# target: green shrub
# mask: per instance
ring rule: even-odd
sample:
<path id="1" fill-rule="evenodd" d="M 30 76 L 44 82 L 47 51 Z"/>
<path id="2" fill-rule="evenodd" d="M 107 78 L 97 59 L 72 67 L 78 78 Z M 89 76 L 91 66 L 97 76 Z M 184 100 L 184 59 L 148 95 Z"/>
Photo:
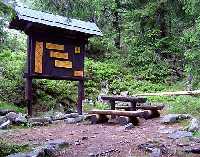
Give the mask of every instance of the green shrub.
<path id="1" fill-rule="evenodd" d="M 11 143 L 5 142 L 7 141 L 0 140 L 0 157 L 4 157 L 9 155 L 12 154 L 20 152 L 25 152 L 30 151 L 30 149 L 28 145 L 22 145 L 24 144 L 20 145 Z"/>
<path id="2" fill-rule="evenodd" d="M 13 104 L 8 103 L 4 102 L 1 102 L 0 100 L 0 109 L 9 109 L 13 110 L 17 112 L 20 112 L 25 113 L 25 109 L 23 108 L 21 108 Z"/>

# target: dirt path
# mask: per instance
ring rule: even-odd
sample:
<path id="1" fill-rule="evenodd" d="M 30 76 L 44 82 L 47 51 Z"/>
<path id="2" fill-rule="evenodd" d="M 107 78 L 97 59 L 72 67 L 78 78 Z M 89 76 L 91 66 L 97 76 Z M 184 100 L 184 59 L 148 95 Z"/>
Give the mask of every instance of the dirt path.
<path id="1" fill-rule="evenodd" d="M 160 119 L 154 119 L 152 120 L 141 120 L 140 126 L 136 126 L 136 127 L 130 130 L 124 130 L 124 128 L 118 125 L 108 124 L 103 125 L 101 124 L 97 125 L 79 124 L 66 124 L 62 123 L 49 126 L 45 127 L 41 127 L 25 129 L 20 129 L 13 131 L 7 133 L 1 136 L 6 139 L 13 142 L 20 143 L 28 143 L 34 145 L 39 145 L 49 140 L 58 139 L 63 139 L 71 143 L 70 147 L 62 151 L 60 156 L 65 157 L 88 157 L 90 153 L 97 154 L 103 154 L 110 152 L 108 156 L 117 157 L 125 157 L 136 156 L 138 157 L 149 156 L 140 150 L 139 151 L 137 146 L 148 141 L 155 141 L 159 142 L 172 149 L 177 148 L 177 142 L 167 138 L 167 135 L 160 130 L 175 129 L 181 128 L 178 125 L 168 126 L 160 124 Z"/>

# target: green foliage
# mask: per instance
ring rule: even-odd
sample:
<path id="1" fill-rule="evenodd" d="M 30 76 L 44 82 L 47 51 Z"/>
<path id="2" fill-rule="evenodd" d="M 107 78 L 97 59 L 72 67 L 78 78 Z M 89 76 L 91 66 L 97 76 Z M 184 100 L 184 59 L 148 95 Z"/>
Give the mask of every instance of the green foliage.
<path id="1" fill-rule="evenodd" d="M 196 137 L 200 137 L 200 131 L 197 131 L 193 133 L 193 136 Z"/>
<path id="2" fill-rule="evenodd" d="M 25 113 L 25 109 L 23 108 L 21 108 L 13 104 L 12 104 L 5 102 L 1 102 L 0 100 L 0 109 L 9 109 L 13 110 L 17 112 Z"/>
<path id="3" fill-rule="evenodd" d="M 30 149 L 28 145 L 21 145 L 10 143 L 7 142 L 0 139 L 0 157 L 4 157 L 9 155 L 12 154 L 20 152 L 23 152 L 30 151 Z"/>
<path id="4" fill-rule="evenodd" d="M 20 103 L 24 101 L 24 93 L 22 92 L 24 88 L 23 85 L 23 75 L 25 60 L 25 55 L 23 52 L 13 53 L 9 50 L 4 50 L 4 51 L 0 53 L 0 61 L 1 59 L 0 66 L 0 73 L 1 71 L 0 80 L 0 100 L 2 100 L 8 102 L 14 103 L 19 105 Z"/>

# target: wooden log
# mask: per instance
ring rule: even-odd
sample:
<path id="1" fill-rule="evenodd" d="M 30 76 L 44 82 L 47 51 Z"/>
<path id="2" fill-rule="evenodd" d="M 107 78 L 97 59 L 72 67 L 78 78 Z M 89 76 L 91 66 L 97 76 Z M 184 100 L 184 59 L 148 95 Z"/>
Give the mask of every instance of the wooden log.
<path id="1" fill-rule="evenodd" d="M 151 110 L 161 110 L 166 106 L 162 105 L 159 105 L 161 106 L 136 106 L 136 109 Z M 128 111 L 129 109 L 130 111 L 132 107 L 130 106 L 117 106 L 114 108 L 120 109 L 124 109 Z"/>
<path id="2" fill-rule="evenodd" d="M 102 100 L 115 101 L 131 102 L 144 103 L 146 102 L 147 98 L 141 97 L 131 97 L 117 96 L 102 96 L 101 98 Z"/>
<path id="3" fill-rule="evenodd" d="M 154 93 L 150 93 L 136 94 L 133 96 L 173 96 L 188 95 L 200 95 L 200 90 L 196 90 L 192 91 L 182 91 L 170 92 L 166 92 Z"/>
<path id="4" fill-rule="evenodd" d="M 123 116 L 132 117 L 130 116 L 135 117 L 144 117 L 144 115 L 145 115 L 147 111 L 126 111 L 112 110 L 94 110 L 87 112 L 90 114 L 95 114 L 106 115 L 110 115 Z"/>

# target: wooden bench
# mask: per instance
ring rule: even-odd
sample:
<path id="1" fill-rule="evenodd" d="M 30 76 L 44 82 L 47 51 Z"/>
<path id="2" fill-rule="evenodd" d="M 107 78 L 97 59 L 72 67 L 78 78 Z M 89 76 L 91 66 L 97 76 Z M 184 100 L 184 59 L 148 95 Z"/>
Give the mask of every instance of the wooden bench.
<path id="1" fill-rule="evenodd" d="M 108 121 L 110 117 L 112 120 L 114 115 L 115 118 L 117 116 L 118 121 L 122 124 L 123 122 L 123 124 L 128 123 L 138 124 L 139 122 L 138 117 L 144 117 L 149 113 L 146 111 L 128 111 L 112 110 L 94 110 L 87 112 L 90 114 L 92 114 L 91 120 L 92 124 L 103 123 Z M 108 116 L 110 115 L 111 117 Z"/>

